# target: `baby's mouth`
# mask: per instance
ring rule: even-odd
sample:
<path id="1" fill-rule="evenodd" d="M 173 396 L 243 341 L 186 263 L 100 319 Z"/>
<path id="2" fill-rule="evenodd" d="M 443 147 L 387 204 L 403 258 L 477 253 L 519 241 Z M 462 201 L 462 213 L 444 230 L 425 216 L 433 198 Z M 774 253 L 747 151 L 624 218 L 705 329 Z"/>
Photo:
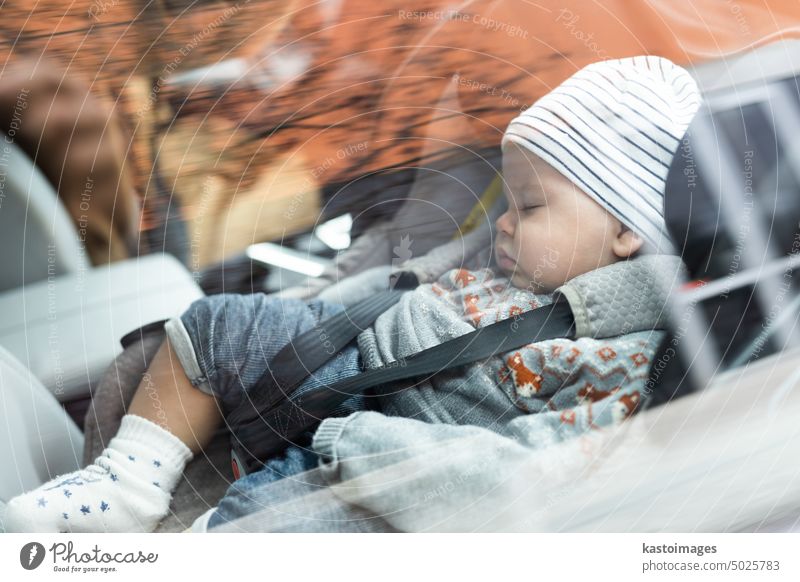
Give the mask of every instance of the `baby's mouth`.
<path id="1" fill-rule="evenodd" d="M 514 271 L 515 261 L 511 259 L 505 251 L 498 247 L 496 251 L 496 260 L 498 265 L 504 270 L 509 271 Z"/>

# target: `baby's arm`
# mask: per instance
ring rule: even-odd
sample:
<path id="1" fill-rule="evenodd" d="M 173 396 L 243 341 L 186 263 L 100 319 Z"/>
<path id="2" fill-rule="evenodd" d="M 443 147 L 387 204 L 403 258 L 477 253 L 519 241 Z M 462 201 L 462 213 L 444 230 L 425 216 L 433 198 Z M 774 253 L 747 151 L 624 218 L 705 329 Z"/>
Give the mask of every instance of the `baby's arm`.
<path id="1" fill-rule="evenodd" d="M 581 437 L 562 442 L 537 413 L 520 417 L 508 423 L 508 437 L 478 426 L 427 423 L 409 418 L 385 416 L 375 412 L 358 412 L 346 418 L 334 418 L 323 421 L 314 438 L 313 448 L 325 461 L 320 467 L 323 477 L 339 498 L 382 518 L 400 531 L 472 531 L 478 528 L 494 529 L 489 524 L 492 519 L 505 518 L 510 521 L 494 528 L 508 530 L 509 524 L 520 518 L 520 508 L 530 508 L 531 514 L 547 506 L 548 499 L 580 475 L 590 461 L 581 451 L 584 446 L 601 447 L 607 433 L 592 431 Z M 513 508 L 512 515 L 504 514 L 510 502 Z"/>

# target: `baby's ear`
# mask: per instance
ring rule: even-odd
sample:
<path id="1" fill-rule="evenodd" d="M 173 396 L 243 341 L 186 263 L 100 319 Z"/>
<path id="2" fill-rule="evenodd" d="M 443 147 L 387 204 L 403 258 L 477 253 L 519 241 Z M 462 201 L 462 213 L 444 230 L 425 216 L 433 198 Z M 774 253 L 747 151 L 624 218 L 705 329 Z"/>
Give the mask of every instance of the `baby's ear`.
<path id="1" fill-rule="evenodd" d="M 643 239 L 628 227 L 620 222 L 620 228 L 612 244 L 612 249 L 615 255 L 621 259 L 631 258 L 641 249 L 644 243 Z"/>

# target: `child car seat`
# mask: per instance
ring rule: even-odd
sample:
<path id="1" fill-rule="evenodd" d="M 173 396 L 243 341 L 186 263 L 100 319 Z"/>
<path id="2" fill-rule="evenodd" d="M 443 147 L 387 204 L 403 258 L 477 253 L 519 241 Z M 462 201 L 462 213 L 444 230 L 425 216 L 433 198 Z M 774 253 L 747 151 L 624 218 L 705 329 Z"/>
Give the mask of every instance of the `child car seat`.
<path id="1" fill-rule="evenodd" d="M 707 107 L 699 112 L 683 139 L 668 174 L 664 213 L 670 234 L 695 283 L 675 296 L 672 336 L 666 339 L 655 360 L 668 358 L 671 348 L 682 355 L 669 365 L 654 369 L 651 380 L 670 389 L 657 391 L 651 405 L 701 389 L 714 375 L 800 344 L 797 322 L 800 304 L 794 273 L 800 262 L 800 162 L 794 142 L 800 127 L 800 77 L 791 77 L 741 90 L 733 102 L 729 95 L 707 95 Z"/>

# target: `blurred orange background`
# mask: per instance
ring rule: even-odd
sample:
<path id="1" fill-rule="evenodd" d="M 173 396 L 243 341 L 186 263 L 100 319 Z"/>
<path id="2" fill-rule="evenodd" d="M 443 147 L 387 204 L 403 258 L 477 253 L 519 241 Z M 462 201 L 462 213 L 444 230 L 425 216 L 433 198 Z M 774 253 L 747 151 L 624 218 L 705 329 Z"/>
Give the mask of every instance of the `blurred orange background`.
<path id="1" fill-rule="evenodd" d="M 84 82 L 119 119 L 126 139 L 125 159 L 143 215 L 142 231 L 159 229 L 171 197 L 177 197 L 201 266 L 242 250 L 250 241 L 275 239 L 310 228 L 318 219 L 330 189 L 373 171 L 385 175 L 401 168 L 422 166 L 458 147 L 484 149 L 498 146 L 504 127 L 514 115 L 585 64 L 602 59 L 642 54 L 659 54 L 686 65 L 725 57 L 797 33 L 800 14 L 795 0 L 711 0 L 501 1 L 451 2 L 256 0 L 234 2 L 93 0 L 23 2 L 4 2 L 0 24 L 3 68 L 24 57 L 27 63 L 53 63 L 67 77 Z M 341 193 L 326 215 L 368 204 L 369 189 Z"/>

